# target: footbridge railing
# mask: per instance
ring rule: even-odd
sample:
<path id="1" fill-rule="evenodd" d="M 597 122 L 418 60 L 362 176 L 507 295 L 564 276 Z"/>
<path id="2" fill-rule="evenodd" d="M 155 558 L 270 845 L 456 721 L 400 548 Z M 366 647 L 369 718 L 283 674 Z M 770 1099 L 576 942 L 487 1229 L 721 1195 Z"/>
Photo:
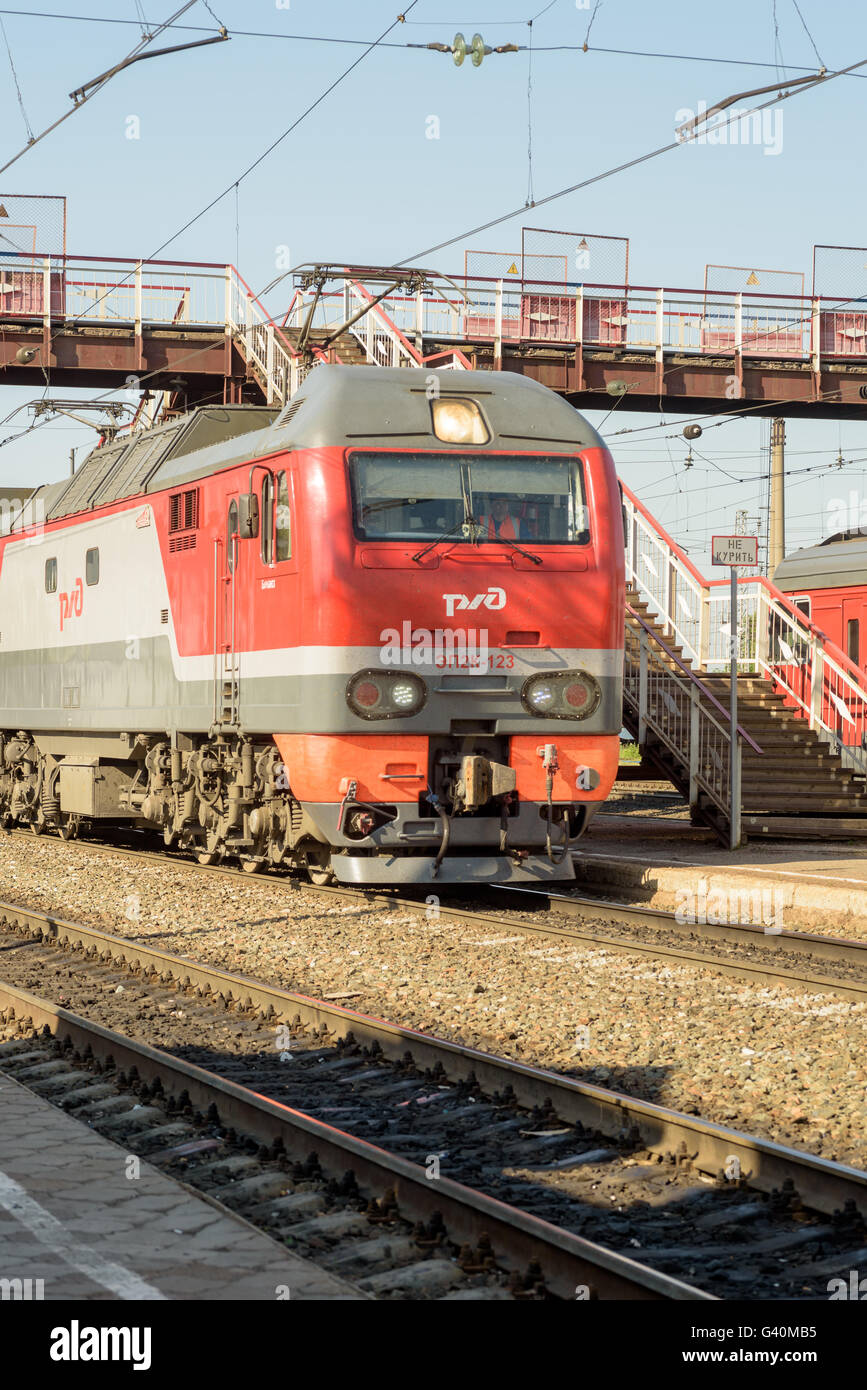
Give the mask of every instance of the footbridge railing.
<path id="1" fill-rule="evenodd" d="M 765 576 L 740 576 L 737 587 L 737 672 L 767 679 L 783 696 L 787 705 L 840 753 L 845 766 L 867 775 L 867 676 L 802 611 Z M 667 638 L 680 647 L 688 664 L 698 672 L 729 672 L 733 637 L 729 580 L 707 581 L 626 484 L 622 484 L 625 525 L 627 583 L 639 594 Z"/>
<path id="2" fill-rule="evenodd" d="M 746 742 L 757 754 L 763 751 L 740 724 L 733 731 L 730 715 L 702 680 L 651 628 L 631 606 L 627 604 L 628 621 L 625 632 L 624 699 L 627 721 L 631 713 L 640 748 L 647 747 L 649 733 L 666 752 L 674 774 L 688 794 L 690 806 L 697 806 L 702 798 L 717 810 L 717 827 L 727 826 L 730 848 L 736 848 L 741 842 L 741 772 L 742 742 Z"/>

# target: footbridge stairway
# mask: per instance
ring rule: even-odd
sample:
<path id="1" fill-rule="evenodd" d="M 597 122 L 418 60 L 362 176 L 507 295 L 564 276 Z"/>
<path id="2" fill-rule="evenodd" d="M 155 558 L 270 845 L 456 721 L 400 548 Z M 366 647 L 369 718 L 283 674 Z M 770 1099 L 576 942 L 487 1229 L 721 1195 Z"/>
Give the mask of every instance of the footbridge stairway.
<path id="1" fill-rule="evenodd" d="M 627 578 L 625 644 L 624 724 L 642 748 L 642 760 L 674 784 L 689 803 L 694 823 L 712 825 L 724 842 L 735 848 L 745 834 L 833 839 L 867 835 L 867 676 L 765 577 L 740 577 L 737 588 L 737 727 L 733 738 L 730 714 L 731 604 L 729 580 L 707 581 L 628 488 L 623 485 Z"/>

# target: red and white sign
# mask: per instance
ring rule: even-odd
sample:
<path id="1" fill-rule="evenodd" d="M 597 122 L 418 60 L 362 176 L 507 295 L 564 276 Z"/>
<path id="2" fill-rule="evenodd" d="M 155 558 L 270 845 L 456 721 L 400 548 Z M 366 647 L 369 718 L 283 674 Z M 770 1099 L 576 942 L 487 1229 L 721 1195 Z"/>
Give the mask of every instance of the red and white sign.
<path id="1" fill-rule="evenodd" d="M 729 535 L 727 536 L 712 536 L 712 564 L 728 566 L 758 566 L 758 536 Z"/>

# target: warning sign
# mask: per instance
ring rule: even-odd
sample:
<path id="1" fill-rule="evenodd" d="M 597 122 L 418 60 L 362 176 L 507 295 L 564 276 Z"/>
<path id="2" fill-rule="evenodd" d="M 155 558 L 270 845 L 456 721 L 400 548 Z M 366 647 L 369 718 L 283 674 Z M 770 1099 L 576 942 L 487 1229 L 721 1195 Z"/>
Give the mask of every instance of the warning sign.
<path id="1" fill-rule="evenodd" d="M 758 538 L 754 536 L 730 535 L 728 536 L 712 536 L 712 565 L 745 566 L 755 566 L 758 562 Z"/>
<path id="2" fill-rule="evenodd" d="M 513 261 L 508 270 L 507 274 L 513 275 L 517 275 L 518 271 L 516 263 Z"/>

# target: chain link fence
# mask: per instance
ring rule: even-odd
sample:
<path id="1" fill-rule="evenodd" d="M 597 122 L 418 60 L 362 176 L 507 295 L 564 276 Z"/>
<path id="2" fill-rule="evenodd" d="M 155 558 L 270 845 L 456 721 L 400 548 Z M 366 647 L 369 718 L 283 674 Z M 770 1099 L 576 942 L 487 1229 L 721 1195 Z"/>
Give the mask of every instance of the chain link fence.
<path id="1" fill-rule="evenodd" d="M 63 256 L 66 252 L 66 197 L 54 195 L 0 195 L 0 257 L 4 253 L 34 257 Z"/>

